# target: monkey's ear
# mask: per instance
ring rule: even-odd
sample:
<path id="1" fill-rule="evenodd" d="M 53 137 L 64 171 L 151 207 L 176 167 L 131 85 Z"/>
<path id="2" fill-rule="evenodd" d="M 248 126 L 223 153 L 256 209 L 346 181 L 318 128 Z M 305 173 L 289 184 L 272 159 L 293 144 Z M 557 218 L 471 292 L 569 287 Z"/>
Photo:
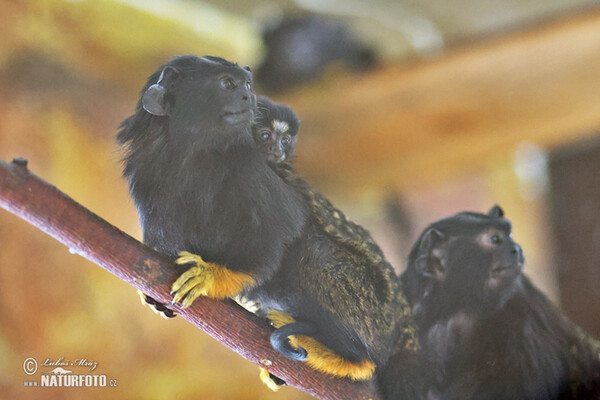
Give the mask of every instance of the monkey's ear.
<path id="1" fill-rule="evenodd" d="M 249 72 L 252 72 L 251 68 L 248 66 L 244 66 L 243 69 Z"/>
<path id="2" fill-rule="evenodd" d="M 444 275 L 445 269 L 442 261 L 443 255 L 440 245 L 444 239 L 444 234 L 438 230 L 430 227 L 423 235 L 419 244 L 418 253 L 415 263 L 415 267 L 418 274 L 427 277 L 436 278 L 440 278 Z"/>
<path id="3" fill-rule="evenodd" d="M 504 212 L 500 206 L 496 205 L 494 205 L 488 212 L 488 216 L 495 218 L 500 218 L 504 217 Z"/>
<path id="4" fill-rule="evenodd" d="M 152 115 L 161 116 L 167 115 L 168 113 L 167 105 L 165 101 L 165 95 L 169 87 L 178 79 L 179 75 L 178 71 L 174 68 L 170 66 L 166 66 L 162 71 L 156 84 L 151 85 L 145 92 L 142 97 L 142 104 L 144 109 Z"/>

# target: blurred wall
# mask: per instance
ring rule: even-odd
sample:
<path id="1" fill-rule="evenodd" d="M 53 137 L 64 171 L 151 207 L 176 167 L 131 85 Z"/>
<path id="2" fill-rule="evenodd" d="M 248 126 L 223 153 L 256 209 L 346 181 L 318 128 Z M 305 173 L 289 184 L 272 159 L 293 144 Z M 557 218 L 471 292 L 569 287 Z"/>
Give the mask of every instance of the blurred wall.
<path id="1" fill-rule="evenodd" d="M 120 152 L 113 140 L 120 122 L 134 110 L 139 90 L 150 73 L 175 54 L 217 54 L 248 63 L 259 55 L 259 41 L 249 25 L 226 14 L 217 14 L 224 28 L 213 27 L 206 36 L 166 12 L 166 17 L 111 1 L 12 1 L 0 1 L 0 158 L 7 161 L 17 156 L 26 157 L 33 172 L 124 231 L 141 238 L 136 212 L 121 176 Z M 289 387 L 275 394 L 258 381 L 258 368 L 224 347 L 182 319 L 164 320 L 140 305 L 136 290 L 83 258 L 69 253 L 68 249 L 16 217 L 0 210 L 0 398 L 5 399 L 199 399 L 304 399 L 309 397 Z M 94 372 L 116 380 L 117 388 L 45 388 L 25 387 L 24 382 L 54 368 L 42 365 L 48 358 L 51 362 L 84 360 L 98 364 Z M 25 374 L 23 363 L 29 357 L 35 358 L 40 368 L 32 377 Z M 229 38 L 221 34 L 228 24 L 238 26 Z M 64 367 L 78 373 L 85 373 L 87 367 Z M 189 16 L 208 13 L 200 7 Z"/>

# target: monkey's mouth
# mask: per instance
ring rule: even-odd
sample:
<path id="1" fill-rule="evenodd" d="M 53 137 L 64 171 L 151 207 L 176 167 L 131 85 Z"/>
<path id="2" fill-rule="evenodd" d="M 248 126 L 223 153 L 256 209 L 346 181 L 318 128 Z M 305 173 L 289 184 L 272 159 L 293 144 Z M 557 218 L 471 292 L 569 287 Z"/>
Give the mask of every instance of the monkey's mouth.
<path id="1" fill-rule="evenodd" d="M 285 154 L 285 153 L 280 154 L 276 154 L 268 153 L 267 156 L 267 161 L 273 163 L 278 163 L 284 161 L 286 157 Z"/>
<path id="2" fill-rule="evenodd" d="M 506 265 L 502 265 L 494 267 L 491 271 L 492 277 L 497 278 L 506 278 L 515 277 L 521 273 L 522 267 L 521 262 L 516 264 Z"/>
<path id="3" fill-rule="evenodd" d="M 228 111 L 224 113 L 222 117 L 225 123 L 232 125 L 236 125 L 241 123 L 245 123 L 251 120 L 253 116 L 254 112 L 253 112 L 252 108 L 248 107 L 240 111 Z"/>

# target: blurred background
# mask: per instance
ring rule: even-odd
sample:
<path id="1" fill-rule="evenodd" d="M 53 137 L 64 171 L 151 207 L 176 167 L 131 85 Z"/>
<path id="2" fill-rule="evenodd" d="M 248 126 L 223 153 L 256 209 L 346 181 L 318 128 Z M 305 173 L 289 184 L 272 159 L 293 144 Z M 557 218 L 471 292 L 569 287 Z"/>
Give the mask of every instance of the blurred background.
<path id="1" fill-rule="evenodd" d="M 350 217 L 370 229 L 398 271 L 402 271 L 411 242 L 429 222 L 463 210 L 484 211 L 499 203 L 513 223 L 515 239 L 523 245 L 527 259 L 526 272 L 558 307 L 594 336 L 600 337 L 600 72 L 600 9 L 594 0 L 396 0 L 264 0 L 260 1 L 106 0 L 0 0 L 0 158 L 8 161 L 17 156 L 27 157 L 31 170 L 118 227 L 140 239 L 137 215 L 119 171 L 121 154 L 113 139 L 122 120 L 133 112 L 140 88 L 157 67 L 176 54 L 217 55 L 254 68 L 258 91 L 291 105 L 303 121 L 296 152 L 298 170 Z M 140 306 L 134 289 L 8 213 L 0 209 L 0 399 L 165 399 L 307 399 L 303 393 L 287 387 L 275 395 L 258 382 L 258 369 L 183 320 L 163 320 Z M 117 388 L 89 389 L 25 387 L 24 359 L 34 357 L 44 372 L 43 361 L 86 359 L 98 363 L 95 372 L 117 380 Z"/>

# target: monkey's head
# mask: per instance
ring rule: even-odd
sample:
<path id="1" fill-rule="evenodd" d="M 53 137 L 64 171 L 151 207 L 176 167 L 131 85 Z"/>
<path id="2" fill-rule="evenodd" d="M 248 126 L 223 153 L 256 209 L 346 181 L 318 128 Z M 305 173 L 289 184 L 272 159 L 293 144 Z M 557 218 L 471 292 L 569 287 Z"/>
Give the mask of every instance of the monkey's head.
<path id="1" fill-rule="evenodd" d="M 434 223 L 424 231 L 414 246 L 409 257 L 409 264 L 403 277 L 406 291 L 413 308 L 427 298 L 434 299 L 442 304 L 443 308 L 460 309 L 484 305 L 502 306 L 517 288 L 524 261 L 522 249 L 512 238 L 510 222 L 505 218 L 501 207 L 495 206 L 486 214 L 463 212 Z"/>
<path id="2" fill-rule="evenodd" d="M 260 150 L 265 154 L 267 161 L 275 163 L 278 163 L 290 158 L 294 151 L 298 133 L 300 122 L 294 111 L 286 105 L 274 102 L 266 97 L 262 96 L 257 99 L 257 116 L 252 128 L 254 139 Z"/>
<path id="3" fill-rule="evenodd" d="M 249 136 L 249 125 L 255 114 L 256 98 L 252 89 L 252 73 L 248 67 L 242 67 L 220 58 L 208 56 L 200 57 L 188 55 L 176 57 L 152 74 L 142 91 L 137 113 L 150 120 L 152 124 L 167 126 L 169 140 L 180 140 L 188 146 L 199 147 L 230 143 L 237 136 Z"/>

